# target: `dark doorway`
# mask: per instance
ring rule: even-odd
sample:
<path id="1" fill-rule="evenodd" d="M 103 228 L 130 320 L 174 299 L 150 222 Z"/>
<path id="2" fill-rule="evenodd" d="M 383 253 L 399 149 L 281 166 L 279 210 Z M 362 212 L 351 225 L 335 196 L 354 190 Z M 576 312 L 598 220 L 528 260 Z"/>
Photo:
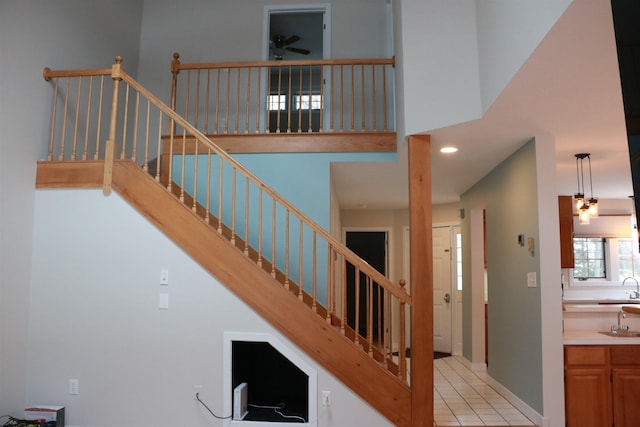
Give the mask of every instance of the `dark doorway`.
<path id="1" fill-rule="evenodd" d="M 387 272 L 387 263 L 386 259 L 387 249 L 387 233 L 383 231 L 348 231 L 346 235 L 346 246 L 358 255 L 379 272 L 386 276 Z M 363 337 L 368 338 L 367 327 L 368 314 L 370 309 L 373 319 L 373 325 L 372 338 L 374 342 L 380 342 L 384 334 L 384 296 L 381 288 L 377 283 L 373 283 L 370 290 L 373 304 L 368 309 L 367 300 L 368 296 L 366 278 L 364 274 L 360 273 L 358 302 L 358 332 Z M 346 276 L 347 280 L 347 323 L 351 328 L 356 329 L 356 271 L 353 265 L 347 264 Z"/>
<path id="2" fill-rule="evenodd" d="M 248 386 L 248 414 L 244 417 L 244 421 L 264 421 L 286 423 L 306 423 L 309 419 L 309 376 L 267 342 L 239 341 L 232 341 L 232 389 L 245 382 Z"/>

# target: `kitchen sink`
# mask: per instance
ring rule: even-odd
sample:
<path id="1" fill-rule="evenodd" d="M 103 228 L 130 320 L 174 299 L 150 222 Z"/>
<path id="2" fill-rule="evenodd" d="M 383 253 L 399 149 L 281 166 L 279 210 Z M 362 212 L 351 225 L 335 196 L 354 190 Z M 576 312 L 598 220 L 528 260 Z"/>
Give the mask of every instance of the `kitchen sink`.
<path id="1" fill-rule="evenodd" d="M 635 331 L 631 330 L 627 331 L 619 330 L 617 331 L 602 331 L 598 333 L 614 337 L 640 337 L 640 331 Z"/>

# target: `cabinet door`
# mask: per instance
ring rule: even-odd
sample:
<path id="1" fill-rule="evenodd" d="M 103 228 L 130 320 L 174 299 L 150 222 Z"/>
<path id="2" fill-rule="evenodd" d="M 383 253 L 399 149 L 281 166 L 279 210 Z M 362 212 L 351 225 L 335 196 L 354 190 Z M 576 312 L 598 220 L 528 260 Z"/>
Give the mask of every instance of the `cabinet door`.
<path id="1" fill-rule="evenodd" d="M 598 368 L 565 368 L 565 406 L 567 427 L 600 427 L 612 425 L 611 390 L 609 372 L 607 368 L 602 367 Z"/>
<path id="2" fill-rule="evenodd" d="M 559 226 L 561 261 L 561 268 L 574 268 L 573 235 L 573 200 L 571 196 L 558 196 L 559 206 Z"/>
<path id="3" fill-rule="evenodd" d="M 613 368 L 613 408 L 615 427 L 625 427 L 638 426 L 640 422 L 640 405 L 637 403 L 640 398 L 640 369 L 636 368 Z"/>

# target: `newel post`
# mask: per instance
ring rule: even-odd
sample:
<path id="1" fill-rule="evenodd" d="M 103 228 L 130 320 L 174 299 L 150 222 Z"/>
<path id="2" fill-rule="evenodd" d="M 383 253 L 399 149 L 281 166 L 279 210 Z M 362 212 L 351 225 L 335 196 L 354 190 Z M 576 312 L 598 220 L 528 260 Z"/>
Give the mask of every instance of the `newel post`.
<path id="1" fill-rule="evenodd" d="M 408 140 L 410 231 L 410 276 L 412 309 L 411 316 L 411 427 L 433 427 L 434 405 L 433 396 L 433 268 L 431 168 L 430 135 L 411 135 Z"/>
<path id="2" fill-rule="evenodd" d="M 103 178 L 103 194 L 106 196 L 111 193 L 112 175 L 116 148 L 116 130 L 118 110 L 119 84 L 120 86 L 123 56 L 116 56 L 115 62 L 112 66 L 112 71 L 111 76 L 114 82 L 109 130 L 108 138 L 106 142 Z"/>

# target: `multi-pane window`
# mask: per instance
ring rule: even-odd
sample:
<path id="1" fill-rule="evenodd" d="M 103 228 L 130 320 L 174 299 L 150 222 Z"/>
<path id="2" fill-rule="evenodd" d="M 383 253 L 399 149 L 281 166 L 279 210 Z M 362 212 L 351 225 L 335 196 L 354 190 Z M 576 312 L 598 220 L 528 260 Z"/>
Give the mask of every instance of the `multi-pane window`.
<path id="1" fill-rule="evenodd" d="M 619 238 L 617 247 L 618 249 L 618 265 L 620 278 L 629 277 L 636 277 L 640 276 L 640 254 L 638 246 L 638 242 L 628 238 Z"/>
<path id="2" fill-rule="evenodd" d="M 296 111 L 301 110 L 301 111 L 318 110 L 322 109 L 322 96 L 319 94 L 305 94 L 303 95 L 294 95 L 292 102 L 292 109 Z M 283 111 L 287 110 L 287 106 L 288 96 L 285 94 L 273 94 L 268 96 L 268 107 L 270 111 Z"/>
<path id="3" fill-rule="evenodd" d="M 602 238 L 589 238 L 582 237 L 578 238 L 574 238 L 574 267 L 573 274 L 574 278 L 579 280 L 598 279 L 602 279 L 606 278 L 606 239 Z"/>
<path id="4" fill-rule="evenodd" d="M 294 109 L 301 110 L 307 110 L 311 109 L 314 110 L 318 110 L 322 109 L 322 96 L 319 94 L 307 94 L 303 95 L 294 95 Z"/>
<path id="5" fill-rule="evenodd" d="M 277 95 L 269 95 L 268 100 L 268 107 L 270 111 L 279 111 L 286 110 L 286 95 L 279 95 L 275 94 Z"/>

